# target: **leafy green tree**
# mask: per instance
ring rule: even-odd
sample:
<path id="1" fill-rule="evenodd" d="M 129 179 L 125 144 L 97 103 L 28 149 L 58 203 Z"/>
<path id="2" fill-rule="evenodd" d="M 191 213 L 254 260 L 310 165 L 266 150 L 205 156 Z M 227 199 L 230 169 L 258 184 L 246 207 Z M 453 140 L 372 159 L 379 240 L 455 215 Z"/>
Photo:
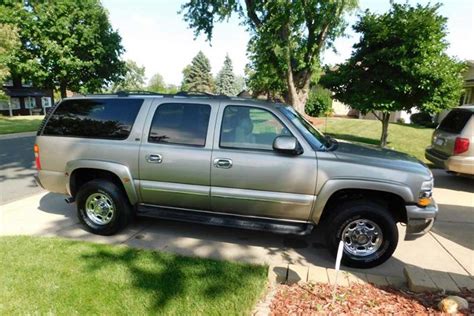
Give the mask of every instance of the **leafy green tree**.
<path id="1" fill-rule="evenodd" d="M 21 47 L 15 56 L 8 64 L 13 76 L 27 79 L 40 86 L 54 88 L 59 88 L 62 96 L 66 97 L 66 90 L 94 92 L 120 77 L 125 72 L 124 62 L 119 58 L 123 52 L 120 35 L 111 27 L 106 10 L 102 6 L 99 0 L 85 0 L 81 1 L 59 0 L 54 1 L 32 0 L 25 1 L 5 0 L 0 5 L 0 23 L 13 25 L 18 30 L 21 43 Z"/>
<path id="2" fill-rule="evenodd" d="M 18 33 L 17 29 L 10 25 L 4 24 L 0 24 L 0 87 L 6 78 L 10 76 L 10 70 L 8 66 L 13 60 L 16 52 L 19 48 L 21 44 L 19 40 Z"/>
<path id="3" fill-rule="evenodd" d="M 246 82 L 244 77 L 239 75 L 236 75 L 234 81 L 234 83 L 233 88 L 236 95 L 246 89 Z"/>
<path id="4" fill-rule="evenodd" d="M 319 85 L 316 85 L 311 88 L 308 100 L 306 104 L 306 108 L 305 109 L 307 114 L 316 117 L 330 114 L 332 111 L 332 104 L 331 91 L 328 90 Z"/>
<path id="5" fill-rule="evenodd" d="M 206 33 L 208 41 L 212 39 L 214 23 L 226 20 L 234 13 L 238 14 L 252 35 L 248 46 L 252 76 L 250 76 L 250 87 L 254 90 L 264 90 L 269 93 L 278 89 L 283 95 L 286 101 L 292 105 L 300 112 L 304 112 L 304 107 L 309 94 L 311 80 L 313 73 L 319 66 L 319 56 L 324 49 L 331 46 L 335 38 L 341 35 L 346 25 L 344 18 L 345 13 L 355 8 L 357 4 L 357 0 L 284 0 L 266 1 L 246 0 L 244 5 L 238 0 L 190 0 L 182 6 L 183 17 L 195 31 L 196 36 L 202 33 Z"/>
<path id="6" fill-rule="evenodd" d="M 233 68 L 231 58 L 227 55 L 226 55 L 222 69 L 219 72 L 216 77 L 215 86 L 216 84 L 216 93 L 219 94 L 231 96 L 235 96 L 238 92 L 235 91 L 235 76 L 233 72 Z"/>
<path id="7" fill-rule="evenodd" d="M 136 62 L 131 60 L 126 60 L 126 71 L 124 76 L 117 81 L 113 83 L 111 91 L 112 90 L 113 92 L 118 91 L 124 91 L 143 90 L 145 85 L 145 67 L 139 66 Z"/>
<path id="8" fill-rule="evenodd" d="M 163 78 L 159 73 L 155 73 L 157 74 L 153 75 L 148 84 L 148 90 L 154 92 L 165 93 L 167 89 L 167 87 Z"/>
<path id="9" fill-rule="evenodd" d="M 182 91 L 188 91 L 201 92 L 212 93 L 213 89 L 213 80 L 211 72 L 211 68 L 209 60 L 200 50 L 197 55 L 193 59 L 190 65 L 186 66 L 183 72 Z"/>
<path id="10" fill-rule="evenodd" d="M 446 18 L 436 13 L 440 5 L 412 6 L 405 4 L 393 4 L 389 12 L 379 15 L 372 13 L 368 10 L 361 16 L 353 28 L 361 35 L 360 41 L 353 46 L 354 50 L 350 59 L 332 71 L 328 70 L 319 82 L 335 93 L 335 98 L 364 113 L 373 112 L 382 123 L 382 131 L 380 141 L 381 148 L 387 145 L 390 111 L 409 110 L 414 107 L 424 111 L 436 112 L 456 105 L 462 92 L 462 76 L 463 64 L 449 57 L 445 51 L 448 45 L 446 41 Z"/>

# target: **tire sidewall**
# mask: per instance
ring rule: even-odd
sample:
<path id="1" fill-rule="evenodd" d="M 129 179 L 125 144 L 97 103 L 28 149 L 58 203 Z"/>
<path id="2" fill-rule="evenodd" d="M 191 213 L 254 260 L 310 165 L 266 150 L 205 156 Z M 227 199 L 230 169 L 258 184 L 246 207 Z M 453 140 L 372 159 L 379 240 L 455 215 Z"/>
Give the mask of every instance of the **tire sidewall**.
<path id="1" fill-rule="evenodd" d="M 351 222 L 358 219 L 367 219 L 372 221 L 378 225 L 382 231 L 383 237 L 382 243 L 376 252 L 367 256 L 356 256 L 347 252 L 344 250 L 342 261 L 344 265 L 357 268 L 370 268 L 378 265 L 389 259 L 395 250 L 398 242 L 398 232 L 396 224 L 389 212 L 381 206 L 373 203 L 346 203 L 331 222 L 330 226 L 329 241 L 329 247 L 332 253 L 336 254 L 339 242 L 341 238 L 344 228 Z"/>
<path id="2" fill-rule="evenodd" d="M 130 210 L 128 203 L 124 199 L 119 188 L 114 184 L 105 180 L 93 180 L 83 185 L 80 189 L 76 197 L 77 205 L 77 211 L 79 220 L 88 231 L 100 235 L 110 235 L 115 233 L 126 225 L 130 218 Z M 110 222 L 104 225 L 100 225 L 95 223 L 88 217 L 85 205 L 88 197 L 95 193 L 100 193 L 105 195 L 110 198 L 114 206 L 114 213 Z"/>

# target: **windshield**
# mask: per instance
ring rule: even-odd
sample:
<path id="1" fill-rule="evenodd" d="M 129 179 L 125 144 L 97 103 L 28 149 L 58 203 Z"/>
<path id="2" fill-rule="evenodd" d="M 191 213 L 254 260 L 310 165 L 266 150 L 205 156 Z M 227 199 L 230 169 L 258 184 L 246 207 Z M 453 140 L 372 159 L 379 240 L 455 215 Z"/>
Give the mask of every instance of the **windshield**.
<path id="1" fill-rule="evenodd" d="M 315 150 L 325 150 L 331 147 L 331 143 L 329 139 L 325 137 L 325 135 L 318 130 L 302 116 L 292 107 L 288 106 L 283 106 L 278 108 L 295 126 L 303 135 Z"/>

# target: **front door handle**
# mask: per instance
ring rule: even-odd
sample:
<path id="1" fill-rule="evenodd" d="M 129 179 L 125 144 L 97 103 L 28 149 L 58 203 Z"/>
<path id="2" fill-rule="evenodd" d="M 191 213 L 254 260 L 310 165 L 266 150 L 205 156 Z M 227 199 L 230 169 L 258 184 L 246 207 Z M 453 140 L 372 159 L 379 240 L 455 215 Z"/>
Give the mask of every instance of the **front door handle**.
<path id="1" fill-rule="evenodd" d="M 220 168 L 227 169 L 231 168 L 233 164 L 231 159 L 225 158 L 218 158 L 214 159 L 214 165 L 216 168 Z"/>
<path id="2" fill-rule="evenodd" d="M 158 163 L 158 164 L 162 162 L 162 156 L 159 154 L 151 154 L 147 156 L 146 157 L 146 161 L 149 163 Z"/>

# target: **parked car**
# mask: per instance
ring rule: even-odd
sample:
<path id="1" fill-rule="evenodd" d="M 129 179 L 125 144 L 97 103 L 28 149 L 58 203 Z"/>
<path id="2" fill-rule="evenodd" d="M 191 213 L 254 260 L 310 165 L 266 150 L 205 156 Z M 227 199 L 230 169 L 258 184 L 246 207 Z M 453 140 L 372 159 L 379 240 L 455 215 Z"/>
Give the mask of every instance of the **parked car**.
<path id="1" fill-rule="evenodd" d="M 327 137 L 317 130 L 290 106 L 241 98 L 189 94 L 164 95 L 119 93 L 115 95 L 97 95 L 69 98 L 59 103 L 46 118 L 37 135 L 35 147 L 38 183 L 48 191 L 69 195 L 68 202 L 76 202 L 79 219 L 86 229 L 96 234 L 111 235 L 125 227 L 136 214 L 183 221 L 294 234 L 309 234 L 316 225 L 325 231 L 329 248 L 334 255 L 340 240 L 344 241 L 343 264 L 366 269 L 378 265 L 390 258 L 398 243 L 397 222 L 406 223 L 406 238 L 421 236 L 432 227 L 438 208 L 432 199 L 433 177 L 429 169 L 415 158 L 399 152 L 344 142 Z"/>
<path id="2" fill-rule="evenodd" d="M 474 175 L 474 109 L 474 105 L 465 105 L 452 109 L 434 131 L 431 145 L 425 151 L 425 157 L 437 166 L 445 169 L 451 172 L 467 175 Z"/>

